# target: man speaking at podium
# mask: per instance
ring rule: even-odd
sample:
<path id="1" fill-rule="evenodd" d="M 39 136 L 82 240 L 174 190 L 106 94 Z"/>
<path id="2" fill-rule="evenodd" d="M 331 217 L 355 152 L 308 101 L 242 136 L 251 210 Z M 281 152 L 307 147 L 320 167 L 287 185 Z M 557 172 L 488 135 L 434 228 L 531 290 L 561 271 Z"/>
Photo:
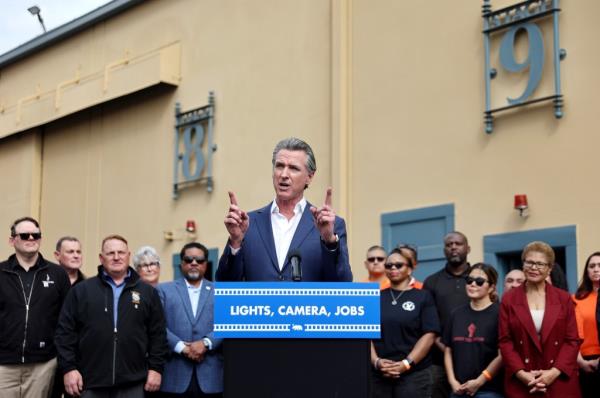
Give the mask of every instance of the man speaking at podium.
<path id="1" fill-rule="evenodd" d="M 230 237 L 220 260 L 216 275 L 217 281 L 352 281 L 352 274 L 349 265 L 345 224 L 344 220 L 336 215 L 331 205 L 332 189 L 328 188 L 323 206 L 319 208 L 312 206 L 304 197 L 304 191 L 309 185 L 316 171 L 316 161 L 311 147 L 304 141 L 293 137 L 282 140 L 275 146 L 272 159 L 273 169 L 272 177 L 275 194 L 275 200 L 263 208 L 247 213 L 241 209 L 233 192 L 229 192 L 230 206 L 224 222 Z M 296 257 L 295 261 L 300 261 L 300 267 L 291 267 L 291 257 Z"/>

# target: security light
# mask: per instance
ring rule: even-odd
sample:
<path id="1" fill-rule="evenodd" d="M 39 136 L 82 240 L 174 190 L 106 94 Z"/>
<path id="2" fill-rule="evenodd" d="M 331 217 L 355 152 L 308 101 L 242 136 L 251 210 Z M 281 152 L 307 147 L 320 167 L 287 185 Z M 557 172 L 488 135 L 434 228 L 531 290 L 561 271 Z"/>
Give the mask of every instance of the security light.
<path id="1" fill-rule="evenodd" d="M 38 19 L 41 25 L 44 32 L 45 33 L 46 33 L 46 29 L 42 18 L 41 15 L 41 8 L 36 5 L 29 7 L 28 10 L 32 15 L 37 16 Z"/>

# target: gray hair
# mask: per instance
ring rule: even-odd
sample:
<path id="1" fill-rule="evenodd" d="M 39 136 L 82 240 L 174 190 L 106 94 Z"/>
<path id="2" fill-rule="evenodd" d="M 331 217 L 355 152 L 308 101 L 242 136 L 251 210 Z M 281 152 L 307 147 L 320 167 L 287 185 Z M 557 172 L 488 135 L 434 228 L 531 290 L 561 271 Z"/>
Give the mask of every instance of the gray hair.
<path id="1" fill-rule="evenodd" d="M 160 264 L 160 258 L 157 252 L 153 247 L 149 246 L 143 246 L 139 249 L 138 249 L 133 258 L 133 264 L 135 268 L 139 268 L 143 261 L 143 260 L 147 258 Z"/>
<path id="2" fill-rule="evenodd" d="M 307 156 L 307 160 L 306 165 L 307 169 L 310 174 L 314 174 L 317 170 L 315 157 L 311 147 L 304 141 L 298 138 L 294 137 L 289 137 L 278 142 L 275 147 L 273 151 L 272 161 L 273 167 L 275 164 L 276 156 L 278 152 L 282 150 L 297 151 L 304 151 Z"/>

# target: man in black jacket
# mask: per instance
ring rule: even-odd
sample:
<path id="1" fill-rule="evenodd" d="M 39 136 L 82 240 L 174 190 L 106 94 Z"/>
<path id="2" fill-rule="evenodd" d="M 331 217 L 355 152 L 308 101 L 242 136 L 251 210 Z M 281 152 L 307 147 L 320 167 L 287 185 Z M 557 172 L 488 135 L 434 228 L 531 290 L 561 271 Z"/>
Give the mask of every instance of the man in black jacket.
<path id="1" fill-rule="evenodd" d="M 71 236 L 63 236 L 56 242 L 56 249 L 54 253 L 55 258 L 59 266 L 63 268 L 69 277 L 70 282 L 72 286 L 84 280 L 85 276 L 81 271 L 83 264 L 82 245 L 78 238 Z"/>
<path id="2" fill-rule="evenodd" d="M 38 221 L 30 217 L 23 217 L 15 221 L 10 228 L 11 234 L 9 242 L 16 252 L 0 265 L 0 395 L 7 398 L 18 397 L 47 397 L 51 390 L 56 366 L 56 351 L 53 340 L 60 309 L 70 287 L 68 276 L 59 266 L 45 260 L 39 252 L 41 239 L 41 233 Z"/>
<path id="3" fill-rule="evenodd" d="M 108 397 L 117 396 L 121 397 L 142 398 L 145 392 L 157 391 L 161 383 L 161 375 L 168 351 L 165 320 L 161 302 L 155 289 L 140 280 L 138 275 L 129 265 L 130 254 L 126 240 L 118 235 L 109 235 L 102 242 L 98 275 L 82 282 L 73 287 L 66 300 L 61 312 L 55 340 L 57 345 L 59 366 L 64 375 L 64 382 L 67 393 L 78 397 L 85 391 L 85 398 Z"/>

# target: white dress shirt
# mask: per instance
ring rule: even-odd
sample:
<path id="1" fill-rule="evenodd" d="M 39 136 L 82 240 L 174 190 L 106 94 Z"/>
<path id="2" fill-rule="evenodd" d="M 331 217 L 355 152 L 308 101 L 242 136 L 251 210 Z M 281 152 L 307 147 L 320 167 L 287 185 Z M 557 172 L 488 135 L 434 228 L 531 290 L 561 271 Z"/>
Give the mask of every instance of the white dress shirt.
<path id="1" fill-rule="evenodd" d="M 307 203 L 306 199 L 304 197 L 294 206 L 294 214 L 292 218 L 288 220 L 287 217 L 280 213 L 279 208 L 275 200 L 273 202 L 271 208 L 271 221 L 272 229 L 279 269 L 281 270 L 285 263 L 287 254 L 290 248 L 291 243 Z"/>
<path id="2" fill-rule="evenodd" d="M 296 205 L 294 208 L 294 216 L 289 220 L 284 215 L 279 212 L 279 208 L 274 199 L 271 206 L 271 223 L 279 269 L 283 268 L 291 243 L 307 203 L 306 199 L 303 197 Z M 230 244 L 230 248 L 232 255 L 236 255 L 242 247 L 233 248 Z"/>
<path id="3" fill-rule="evenodd" d="M 188 294 L 191 305 L 194 318 L 196 317 L 199 302 L 199 298 L 202 287 L 202 280 L 198 287 L 191 285 L 188 281 L 184 279 L 185 283 L 186 283 L 187 289 Z M 181 353 L 185 347 L 185 343 L 183 341 L 179 341 L 174 348 L 175 353 Z"/>

